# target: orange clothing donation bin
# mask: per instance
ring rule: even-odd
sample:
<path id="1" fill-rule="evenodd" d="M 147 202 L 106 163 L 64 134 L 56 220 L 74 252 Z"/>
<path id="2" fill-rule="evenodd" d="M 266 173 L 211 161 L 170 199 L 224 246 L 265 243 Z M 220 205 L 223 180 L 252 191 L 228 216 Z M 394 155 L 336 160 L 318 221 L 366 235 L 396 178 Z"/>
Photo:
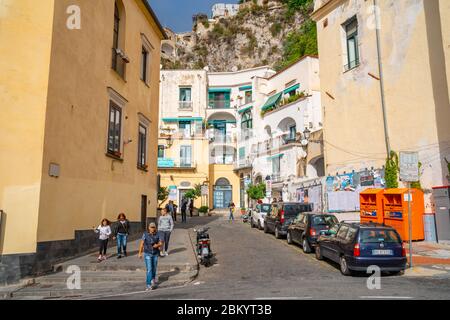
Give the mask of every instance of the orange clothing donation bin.
<path id="1" fill-rule="evenodd" d="M 361 223 L 367 222 L 371 222 L 383 224 L 384 220 L 383 207 L 383 199 L 384 189 L 379 189 L 369 188 L 360 193 L 360 217 Z"/>
<path id="2" fill-rule="evenodd" d="M 397 189 L 386 189 L 383 194 L 384 208 L 384 221 L 385 225 L 391 226 L 397 230 L 403 241 L 409 241 L 408 206 L 408 189 L 404 188 L 399 188 Z M 422 191 L 418 189 L 411 189 L 411 196 L 412 200 L 411 202 L 412 240 L 424 240 L 424 233 L 423 216 L 425 208 L 424 205 L 424 195 Z"/>

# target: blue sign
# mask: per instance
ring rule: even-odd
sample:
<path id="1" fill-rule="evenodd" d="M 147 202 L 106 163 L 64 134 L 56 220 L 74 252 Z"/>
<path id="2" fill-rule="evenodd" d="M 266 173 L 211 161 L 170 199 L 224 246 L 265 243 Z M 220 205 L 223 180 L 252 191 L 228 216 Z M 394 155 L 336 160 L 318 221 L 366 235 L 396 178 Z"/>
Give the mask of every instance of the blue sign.
<path id="1" fill-rule="evenodd" d="M 163 158 L 158 158 L 158 167 L 163 168 L 173 168 L 175 165 L 175 161 L 173 159 Z"/>
<path id="2" fill-rule="evenodd" d="M 389 217 L 392 218 L 396 218 L 401 219 L 403 215 L 402 212 L 389 212 Z"/>

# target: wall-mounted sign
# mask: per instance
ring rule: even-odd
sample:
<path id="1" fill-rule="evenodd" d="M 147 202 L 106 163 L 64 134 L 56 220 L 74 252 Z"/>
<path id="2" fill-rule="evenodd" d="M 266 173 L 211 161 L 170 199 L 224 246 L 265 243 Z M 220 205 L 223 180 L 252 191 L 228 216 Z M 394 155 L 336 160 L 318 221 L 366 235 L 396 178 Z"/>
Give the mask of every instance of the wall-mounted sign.
<path id="1" fill-rule="evenodd" d="M 191 183 L 187 181 L 184 181 L 180 183 L 180 186 L 186 188 L 191 186 Z"/>
<path id="2" fill-rule="evenodd" d="M 177 187 L 175 186 L 170 186 L 168 187 L 169 193 L 168 200 L 176 201 L 177 199 Z"/>
<path id="3" fill-rule="evenodd" d="M 400 170 L 400 180 L 406 182 L 414 182 L 419 181 L 419 158 L 417 152 L 400 152 L 399 162 Z"/>

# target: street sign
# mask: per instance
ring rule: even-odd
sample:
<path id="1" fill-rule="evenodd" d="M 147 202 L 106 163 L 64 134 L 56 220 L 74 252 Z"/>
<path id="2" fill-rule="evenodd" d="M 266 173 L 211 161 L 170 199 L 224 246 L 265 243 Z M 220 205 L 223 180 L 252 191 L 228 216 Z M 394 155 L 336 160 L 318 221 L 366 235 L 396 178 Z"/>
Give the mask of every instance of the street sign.
<path id="1" fill-rule="evenodd" d="M 417 152 L 400 152 L 400 180 L 404 182 L 414 182 L 419 181 L 419 158 Z"/>
<path id="2" fill-rule="evenodd" d="M 177 199 L 177 187 L 175 186 L 169 186 L 168 189 L 169 189 L 169 193 L 168 200 L 176 201 Z"/>

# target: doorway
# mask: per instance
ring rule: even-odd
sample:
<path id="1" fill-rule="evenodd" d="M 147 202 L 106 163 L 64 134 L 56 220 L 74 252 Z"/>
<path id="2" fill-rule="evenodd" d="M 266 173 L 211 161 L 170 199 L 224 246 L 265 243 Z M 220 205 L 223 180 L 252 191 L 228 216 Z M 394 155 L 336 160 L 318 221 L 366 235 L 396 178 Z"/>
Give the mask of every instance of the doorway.
<path id="1" fill-rule="evenodd" d="M 214 210 L 215 209 L 221 209 L 228 208 L 233 199 L 232 198 L 232 186 L 227 178 L 221 178 L 220 179 L 219 178 L 214 186 L 213 203 Z"/>

